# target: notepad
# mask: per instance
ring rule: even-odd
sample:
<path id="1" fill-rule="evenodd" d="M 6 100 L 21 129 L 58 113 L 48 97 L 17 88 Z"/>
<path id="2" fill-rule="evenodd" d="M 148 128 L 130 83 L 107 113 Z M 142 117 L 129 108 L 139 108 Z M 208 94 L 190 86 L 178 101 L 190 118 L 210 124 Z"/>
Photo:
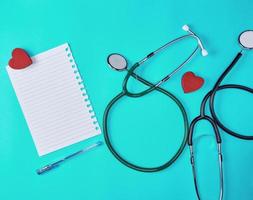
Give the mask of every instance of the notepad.
<path id="1" fill-rule="evenodd" d="M 94 111 L 86 91 L 83 80 L 79 72 L 70 48 L 68 44 L 64 44 L 32 57 L 33 64 L 26 68 L 21 70 L 15 70 L 7 66 L 6 68 L 29 128 L 39 156 L 45 155 L 49 153 L 70 145 L 92 137 L 101 133 Z"/>

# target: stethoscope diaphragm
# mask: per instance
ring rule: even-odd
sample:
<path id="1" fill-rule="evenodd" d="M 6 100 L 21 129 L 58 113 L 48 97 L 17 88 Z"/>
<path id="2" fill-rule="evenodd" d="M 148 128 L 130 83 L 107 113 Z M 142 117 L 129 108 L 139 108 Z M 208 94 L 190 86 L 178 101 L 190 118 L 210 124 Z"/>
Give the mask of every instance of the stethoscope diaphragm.
<path id="1" fill-rule="evenodd" d="M 243 48 L 248 49 L 253 49 L 253 30 L 248 30 L 243 32 L 239 35 L 239 39 L 238 37 L 239 42 Z"/>
<path id="2" fill-rule="evenodd" d="M 107 58 L 107 62 L 111 68 L 116 70 L 118 71 L 122 71 L 127 69 L 127 65 L 128 65 L 126 58 L 120 54 L 116 53 L 114 53 L 110 54 Z"/>

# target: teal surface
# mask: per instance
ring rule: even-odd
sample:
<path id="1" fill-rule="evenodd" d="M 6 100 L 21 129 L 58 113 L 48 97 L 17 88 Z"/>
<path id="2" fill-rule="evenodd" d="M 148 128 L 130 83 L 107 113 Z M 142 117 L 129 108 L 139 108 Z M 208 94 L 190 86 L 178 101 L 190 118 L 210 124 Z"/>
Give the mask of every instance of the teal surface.
<path id="1" fill-rule="evenodd" d="M 181 28 L 183 24 L 189 24 L 195 32 L 199 34 L 209 52 L 209 56 L 204 58 L 199 55 L 167 83 L 163 87 L 174 93 L 182 101 L 191 121 L 199 112 L 200 103 L 203 97 L 212 87 L 218 77 L 240 49 L 236 39 L 240 32 L 247 29 L 253 29 L 253 0 L 214 0 L 210 1 L 194 0 L 149 0 L 145 1 L 129 0 L 114 0 L 102 1 L 24 0 L 1 1 L 0 8 L 0 117 L 0 200 L 51 200 L 55 199 L 72 200 L 162 200 L 166 199 L 181 200 L 196 200 L 189 157 L 188 146 L 177 161 L 169 168 L 157 173 L 148 174 L 135 171 L 125 167 L 112 156 L 105 145 L 75 159 L 53 171 L 42 176 L 36 175 L 35 170 L 40 167 L 99 140 L 103 140 L 103 135 L 79 143 L 42 157 L 38 156 L 15 94 L 5 69 L 13 48 L 22 47 L 33 55 L 66 42 L 70 44 L 76 61 L 82 74 L 101 127 L 104 109 L 111 98 L 121 91 L 121 84 L 126 72 L 113 72 L 107 67 L 106 58 L 109 53 L 118 52 L 123 54 L 133 63 L 166 42 L 185 33 Z M 140 99 L 123 98 L 112 111 L 110 127 L 113 142 L 120 153 L 135 163 L 150 166 L 162 163 L 175 152 L 182 138 L 182 118 L 176 105 L 164 95 L 155 92 Z M 253 196 L 253 174 L 252 170 L 253 160 L 253 141 L 238 140 L 222 132 L 224 161 L 225 200 L 251 200 Z M 195 136 L 197 167 L 201 194 L 205 200 L 214 200 L 218 198 L 218 168 L 216 146 L 211 129 L 204 121 L 198 126 Z M 216 111 L 225 124 L 235 130 L 253 134 L 253 118 L 252 95 L 233 90 L 217 94 Z M 188 40 L 156 57 L 138 72 L 150 80 L 155 82 L 167 73 L 191 51 L 195 44 L 195 40 Z M 252 75 L 253 55 L 250 51 L 241 60 L 224 82 L 241 84 L 253 87 Z M 205 86 L 195 93 L 184 94 L 181 87 L 181 76 L 187 71 L 192 71 L 206 80 Z M 131 81 L 129 88 L 136 91 L 144 88 L 140 83 Z"/>

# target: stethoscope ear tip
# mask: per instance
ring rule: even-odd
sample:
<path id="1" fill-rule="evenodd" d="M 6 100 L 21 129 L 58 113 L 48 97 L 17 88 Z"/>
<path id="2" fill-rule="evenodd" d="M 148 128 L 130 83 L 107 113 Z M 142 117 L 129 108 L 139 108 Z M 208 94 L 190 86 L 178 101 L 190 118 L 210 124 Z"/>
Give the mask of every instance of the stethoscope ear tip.
<path id="1" fill-rule="evenodd" d="M 202 52 L 202 56 L 204 56 L 204 57 L 208 55 L 208 51 L 206 49 L 202 49 L 201 54 Z"/>
<path id="2" fill-rule="evenodd" d="M 181 28 L 185 31 L 189 31 L 190 29 L 188 25 L 185 25 Z"/>

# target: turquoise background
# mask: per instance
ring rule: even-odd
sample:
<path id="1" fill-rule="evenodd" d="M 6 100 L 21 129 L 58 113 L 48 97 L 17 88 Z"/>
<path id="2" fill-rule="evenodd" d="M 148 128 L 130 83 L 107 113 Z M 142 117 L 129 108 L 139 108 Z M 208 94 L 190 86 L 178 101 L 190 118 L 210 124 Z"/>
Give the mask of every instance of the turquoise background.
<path id="1" fill-rule="evenodd" d="M 16 97 L 5 69 L 13 48 L 22 47 L 33 55 L 66 42 L 70 44 L 76 61 L 82 74 L 101 127 L 104 108 L 112 97 L 121 91 L 121 84 L 126 72 L 113 72 L 107 67 L 106 58 L 109 53 L 116 52 L 124 54 L 131 64 L 171 39 L 185 34 L 181 27 L 185 24 L 189 24 L 195 32 L 199 34 L 210 55 L 204 58 L 198 55 L 181 71 L 163 86 L 177 96 L 182 101 L 191 121 L 199 112 L 199 108 L 202 98 L 212 87 L 218 77 L 240 49 L 237 43 L 237 37 L 241 31 L 253 28 L 253 0 L 214 0 L 210 1 L 194 0 L 172 0 L 142 1 L 132 0 L 84 1 L 14 0 L 6 1 L 0 3 L 0 117 L 0 199 L 5 200 L 25 199 L 30 200 L 51 200 L 56 199 L 93 200 L 151 200 L 156 199 L 191 200 L 196 199 L 189 157 L 188 146 L 177 161 L 169 168 L 157 173 L 148 174 L 134 171 L 122 165 L 112 156 L 105 145 L 77 158 L 42 176 L 36 175 L 35 170 L 40 167 L 99 140 L 103 140 L 103 135 L 79 143 L 42 157 L 38 156 Z M 140 99 L 123 98 L 111 112 L 110 128 L 113 142 L 118 151 L 134 163 L 149 166 L 160 164 L 175 152 L 182 138 L 183 122 L 178 109 L 166 96 L 154 92 Z M 225 188 L 225 200 L 251 200 L 253 195 L 252 153 L 253 149 L 253 142 L 236 139 L 221 131 L 223 142 Z M 197 127 L 194 139 L 200 188 L 203 199 L 208 200 L 218 199 L 218 172 L 216 144 L 210 126 L 203 121 Z M 250 133 L 253 129 L 252 117 L 253 109 L 251 105 L 253 98 L 251 94 L 232 90 L 217 94 L 216 108 L 218 115 L 226 125 L 237 131 Z M 164 52 L 145 65 L 138 72 L 151 81 L 156 81 L 169 72 L 191 51 L 196 43 L 192 40 L 187 40 Z M 252 76 L 252 52 L 245 55 L 224 82 L 229 83 L 236 83 L 253 87 Z M 199 91 L 184 95 L 181 86 L 181 76 L 187 71 L 192 71 L 205 79 L 206 83 Z M 131 80 L 129 88 L 136 91 L 144 88 L 141 84 Z"/>

